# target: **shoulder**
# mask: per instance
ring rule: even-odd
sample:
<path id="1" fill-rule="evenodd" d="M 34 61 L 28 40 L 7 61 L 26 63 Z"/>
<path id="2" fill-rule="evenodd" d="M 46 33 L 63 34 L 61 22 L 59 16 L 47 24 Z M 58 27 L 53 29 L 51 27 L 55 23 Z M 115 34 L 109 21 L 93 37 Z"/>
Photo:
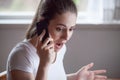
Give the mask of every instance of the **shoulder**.
<path id="1" fill-rule="evenodd" d="M 8 58 L 11 62 L 12 59 L 12 61 L 16 60 L 20 60 L 18 59 L 23 60 L 29 59 L 30 60 L 31 59 L 32 60 L 34 56 L 33 55 L 32 51 L 33 51 L 31 47 L 30 48 L 29 44 L 26 43 L 28 42 L 21 41 L 23 42 L 19 42 L 11 51 Z"/>
<path id="2" fill-rule="evenodd" d="M 23 43 L 21 42 L 19 43 L 11 50 L 10 54 L 13 55 L 23 53 L 27 52 L 25 51 L 27 50 L 23 47 L 25 47 Z"/>
<path id="3" fill-rule="evenodd" d="M 9 57 L 8 58 L 8 63 L 7 61 L 10 70 L 11 70 L 15 69 L 24 71 L 29 72 L 33 72 L 33 62 L 35 58 L 34 59 L 32 53 L 28 51 L 29 47 L 27 46 L 26 42 L 21 42 L 19 43 L 14 47 L 10 53 Z"/>
<path id="4" fill-rule="evenodd" d="M 27 40 L 23 40 L 25 41 L 20 42 L 11 50 L 10 55 L 20 55 L 18 56 L 23 55 L 28 55 L 26 56 L 31 55 L 32 55 L 33 52 L 36 52 L 34 46 L 33 48 L 32 44 L 30 44 Z"/>
<path id="5" fill-rule="evenodd" d="M 25 58 L 27 53 L 27 50 L 23 47 L 25 47 L 23 43 L 21 42 L 17 44 L 11 51 L 9 55 L 8 60 L 11 64 L 13 62 L 17 62 L 24 59 L 22 58 Z"/>

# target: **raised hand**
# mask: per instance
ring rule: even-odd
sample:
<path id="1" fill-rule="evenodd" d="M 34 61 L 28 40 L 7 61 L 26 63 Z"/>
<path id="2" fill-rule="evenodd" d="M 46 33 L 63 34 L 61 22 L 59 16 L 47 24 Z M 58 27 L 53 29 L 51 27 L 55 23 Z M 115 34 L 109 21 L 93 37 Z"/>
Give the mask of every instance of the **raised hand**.
<path id="1" fill-rule="evenodd" d="M 42 44 L 42 39 L 45 34 L 45 29 L 39 37 L 38 36 L 37 47 L 37 52 L 40 58 L 40 62 L 45 63 L 43 64 L 47 64 L 54 63 L 55 62 L 56 54 L 54 48 L 54 43 L 52 38 L 51 37 L 47 38 Z"/>
<path id="2" fill-rule="evenodd" d="M 99 75 L 107 72 L 105 71 L 107 70 L 92 70 L 94 71 L 88 70 L 93 67 L 94 63 L 91 63 L 83 67 L 77 72 L 76 73 L 76 80 L 107 80 L 107 77 L 103 75 Z"/>

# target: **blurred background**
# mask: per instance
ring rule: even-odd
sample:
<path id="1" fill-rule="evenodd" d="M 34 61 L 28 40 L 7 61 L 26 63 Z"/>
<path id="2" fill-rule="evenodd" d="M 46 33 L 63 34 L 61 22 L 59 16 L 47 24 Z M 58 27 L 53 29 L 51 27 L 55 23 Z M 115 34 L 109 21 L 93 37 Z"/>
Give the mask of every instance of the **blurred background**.
<path id="1" fill-rule="evenodd" d="M 66 73 L 70 73 L 75 72 L 80 68 L 85 65 L 91 62 L 95 62 L 95 66 L 91 69 L 107 69 L 107 73 L 106 73 L 109 78 L 120 78 L 120 69 L 119 71 L 120 65 L 119 61 L 120 55 L 120 0 L 74 0 L 78 9 L 78 17 L 77 22 L 76 29 L 71 39 L 67 44 L 67 51 L 64 60 L 64 64 L 66 72 Z M 0 72 L 6 70 L 6 64 L 8 56 L 12 48 L 19 42 L 25 38 L 25 33 L 27 29 L 27 28 L 31 23 L 40 0 L 0 0 Z"/>

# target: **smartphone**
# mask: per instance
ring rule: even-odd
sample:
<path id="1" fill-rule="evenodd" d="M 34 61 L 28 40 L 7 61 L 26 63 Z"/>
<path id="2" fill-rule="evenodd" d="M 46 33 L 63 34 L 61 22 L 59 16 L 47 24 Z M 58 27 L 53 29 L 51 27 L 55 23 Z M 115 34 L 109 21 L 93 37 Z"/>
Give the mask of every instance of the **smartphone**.
<path id="1" fill-rule="evenodd" d="M 38 36 L 44 31 L 42 30 L 46 30 L 46 32 L 42 40 L 43 43 L 45 39 L 49 37 L 48 27 L 48 23 L 49 24 L 47 20 L 43 20 L 41 21 L 36 24 L 37 30 L 37 34 Z"/>

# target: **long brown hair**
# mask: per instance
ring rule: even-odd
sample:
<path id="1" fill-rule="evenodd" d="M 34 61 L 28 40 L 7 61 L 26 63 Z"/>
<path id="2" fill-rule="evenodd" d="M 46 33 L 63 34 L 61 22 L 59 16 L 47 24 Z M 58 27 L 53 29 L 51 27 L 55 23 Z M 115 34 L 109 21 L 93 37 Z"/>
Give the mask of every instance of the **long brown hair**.
<path id="1" fill-rule="evenodd" d="M 26 35 L 26 39 L 30 39 L 31 38 L 37 34 L 36 29 L 36 23 L 40 21 L 43 16 L 44 20 L 46 18 L 49 20 L 53 19 L 57 13 L 58 14 L 61 15 L 61 14 L 66 12 L 69 11 L 76 14 L 77 17 L 77 9 L 75 3 L 74 4 L 73 0 L 41 0 L 41 1 L 39 5 L 35 16 L 32 23 L 28 29 Z"/>

